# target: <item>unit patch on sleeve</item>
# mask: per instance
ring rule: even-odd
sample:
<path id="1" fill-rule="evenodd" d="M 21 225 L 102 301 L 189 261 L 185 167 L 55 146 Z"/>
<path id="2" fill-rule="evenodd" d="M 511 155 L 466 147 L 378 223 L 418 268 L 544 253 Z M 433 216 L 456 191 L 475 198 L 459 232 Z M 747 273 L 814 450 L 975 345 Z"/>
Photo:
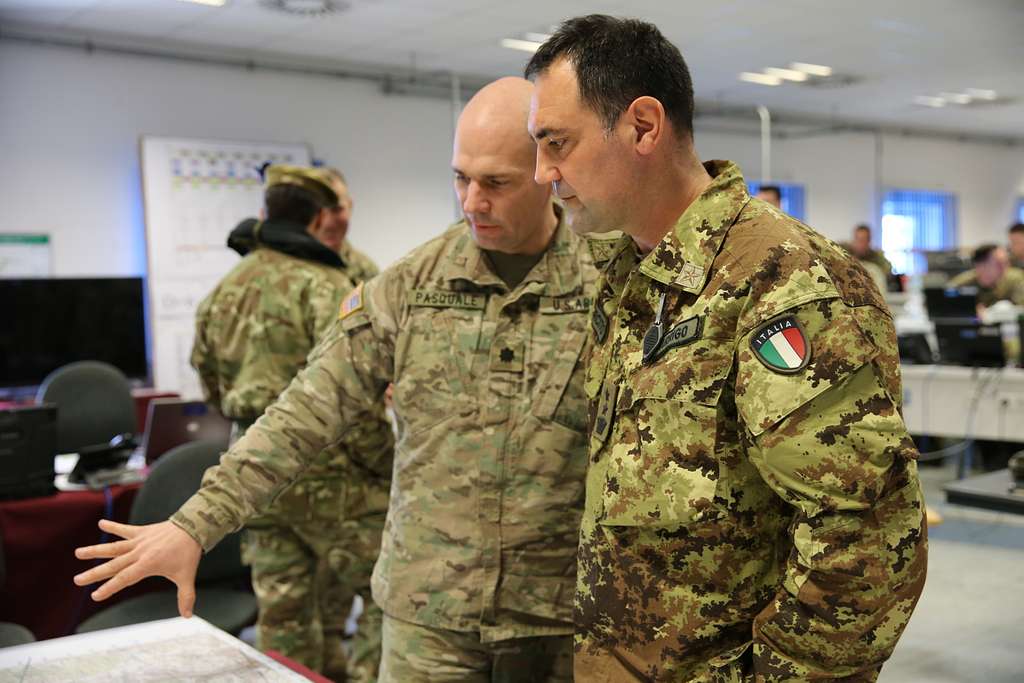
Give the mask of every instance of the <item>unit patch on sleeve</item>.
<path id="1" fill-rule="evenodd" d="M 766 367 L 775 372 L 785 374 L 792 374 L 803 370 L 810 361 L 811 349 L 803 330 L 793 316 L 786 316 L 769 322 L 754 332 L 750 339 L 750 347 L 754 354 Z"/>
<path id="2" fill-rule="evenodd" d="M 363 285 L 361 282 L 355 289 L 346 296 L 342 303 L 339 314 L 339 320 L 342 320 L 363 308 Z"/>

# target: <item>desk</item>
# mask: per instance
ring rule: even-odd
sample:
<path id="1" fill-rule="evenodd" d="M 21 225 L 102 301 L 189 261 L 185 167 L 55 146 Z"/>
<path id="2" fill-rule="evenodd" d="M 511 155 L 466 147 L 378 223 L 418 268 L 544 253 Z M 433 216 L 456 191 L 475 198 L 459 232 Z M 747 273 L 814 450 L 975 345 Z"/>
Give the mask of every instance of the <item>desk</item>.
<path id="1" fill-rule="evenodd" d="M 101 534 L 96 524 L 105 514 L 107 502 L 103 491 L 60 492 L 51 496 L 0 502 L 0 535 L 3 541 L 6 569 L 6 581 L 0 589 L 0 620 L 18 623 L 30 629 L 39 640 L 68 635 L 82 620 L 108 605 L 95 603 L 88 597 L 89 589 L 75 586 L 71 577 L 89 567 L 87 563 L 76 559 L 73 554 L 75 546 L 99 543 Z M 110 487 L 113 520 L 126 522 L 139 485 Z"/>
<path id="2" fill-rule="evenodd" d="M 1024 491 L 1011 492 L 1012 476 L 1007 468 L 996 471 L 968 477 L 948 484 L 944 487 L 948 502 L 1003 512 L 1024 514 Z"/>
<path id="3" fill-rule="evenodd" d="M 902 369 L 904 403 L 904 419 L 911 434 L 957 438 L 968 436 L 979 439 L 1015 442 L 1024 442 L 1024 369 L 1012 368 L 992 368 L 974 369 L 965 367 L 933 365 L 903 365 Z"/>

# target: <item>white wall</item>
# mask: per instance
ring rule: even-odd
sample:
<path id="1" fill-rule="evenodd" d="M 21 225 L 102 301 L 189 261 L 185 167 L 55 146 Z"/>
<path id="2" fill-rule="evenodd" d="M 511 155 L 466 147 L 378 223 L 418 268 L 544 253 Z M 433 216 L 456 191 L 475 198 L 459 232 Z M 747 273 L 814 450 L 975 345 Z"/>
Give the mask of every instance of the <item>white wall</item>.
<path id="1" fill-rule="evenodd" d="M 445 227 L 454 219 L 450 177 L 451 103 L 438 99 L 383 96 L 375 86 L 364 82 L 228 68 L 0 42 L 0 232 L 50 232 L 56 276 L 137 275 L 145 272 L 144 230 L 137 140 L 144 134 L 217 139 L 307 143 L 315 156 L 345 171 L 357 206 L 351 228 L 352 241 L 385 265 Z"/>
<path id="2" fill-rule="evenodd" d="M 349 178 L 356 205 L 352 240 L 384 265 L 445 227 L 453 216 L 450 176 L 451 108 L 446 100 L 382 95 L 376 87 L 364 82 L 219 67 L 0 42 L 0 232 L 50 232 L 53 242 L 55 275 L 137 275 L 146 270 L 137 142 L 142 134 L 205 138 L 309 143 L 315 157 L 341 167 Z M 884 136 L 881 184 L 903 187 L 947 190 L 958 194 L 961 242 L 968 245 L 1003 238 L 1017 196 L 1024 196 L 1024 148 Z M 842 134 L 795 140 L 776 140 L 773 146 L 773 178 L 807 185 L 807 222 L 831 237 L 844 240 L 854 224 L 875 219 L 875 139 L 871 134 Z M 760 151 L 758 138 L 705 131 L 698 125 L 696 145 L 704 158 L 733 158 L 753 180 L 759 173 Z"/>

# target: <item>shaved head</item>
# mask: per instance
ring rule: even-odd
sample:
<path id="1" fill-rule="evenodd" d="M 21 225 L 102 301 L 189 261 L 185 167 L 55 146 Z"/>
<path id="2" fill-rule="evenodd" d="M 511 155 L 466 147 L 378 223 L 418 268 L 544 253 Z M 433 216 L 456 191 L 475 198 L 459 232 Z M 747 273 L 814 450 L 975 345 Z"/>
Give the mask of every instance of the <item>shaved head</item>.
<path id="1" fill-rule="evenodd" d="M 537 147 L 526 129 L 534 85 L 523 78 L 507 77 L 490 83 L 475 94 L 462 111 L 457 124 L 452 159 L 456 190 L 466 219 L 470 225 L 474 239 L 481 248 L 513 254 L 539 253 L 545 249 L 557 225 L 552 203 L 550 186 L 536 184 L 533 178 Z"/>

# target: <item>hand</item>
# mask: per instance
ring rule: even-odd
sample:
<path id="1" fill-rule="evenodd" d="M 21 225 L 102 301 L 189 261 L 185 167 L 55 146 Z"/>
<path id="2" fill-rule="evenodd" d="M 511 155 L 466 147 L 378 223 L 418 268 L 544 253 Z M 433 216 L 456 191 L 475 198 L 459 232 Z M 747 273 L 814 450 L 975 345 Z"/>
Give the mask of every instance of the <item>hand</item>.
<path id="1" fill-rule="evenodd" d="M 199 544 L 184 531 L 169 521 L 141 526 L 125 525 L 102 519 L 98 528 L 126 540 L 77 548 L 75 554 L 78 559 L 110 559 L 106 563 L 74 576 L 75 585 L 83 586 L 107 579 L 91 596 L 96 601 L 103 601 L 123 589 L 151 576 L 162 576 L 176 583 L 179 613 L 186 618 L 192 615 L 195 598 L 195 578 L 202 550 Z"/>

